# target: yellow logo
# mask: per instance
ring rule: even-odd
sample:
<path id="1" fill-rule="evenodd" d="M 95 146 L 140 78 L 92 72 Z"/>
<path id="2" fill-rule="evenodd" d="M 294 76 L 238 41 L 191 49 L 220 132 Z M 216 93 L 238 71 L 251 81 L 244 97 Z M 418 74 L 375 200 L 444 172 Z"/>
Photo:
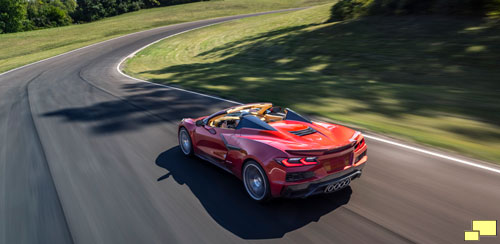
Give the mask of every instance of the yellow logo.
<path id="1" fill-rule="evenodd" d="M 347 166 L 350 165 L 350 160 L 351 162 L 350 158 L 346 158 L 344 163 L 346 167 Z"/>
<path id="2" fill-rule="evenodd" d="M 465 241 L 479 241 L 481 235 L 482 236 L 496 236 L 497 234 L 497 221 L 495 220 L 473 220 L 472 223 L 472 231 L 465 231 Z"/>

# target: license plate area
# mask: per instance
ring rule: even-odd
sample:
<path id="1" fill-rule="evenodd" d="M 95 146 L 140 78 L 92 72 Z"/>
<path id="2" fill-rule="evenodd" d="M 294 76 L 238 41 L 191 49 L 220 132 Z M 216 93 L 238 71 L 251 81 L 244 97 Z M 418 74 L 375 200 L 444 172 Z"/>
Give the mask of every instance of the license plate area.
<path id="1" fill-rule="evenodd" d="M 346 178 L 346 179 L 333 183 L 332 183 L 328 185 L 324 188 L 324 193 L 330 193 L 335 192 L 342 189 L 350 185 L 351 180 L 350 178 Z"/>
<path id="2" fill-rule="evenodd" d="M 351 154 L 342 155 L 342 156 L 326 159 L 325 158 L 323 162 L 323 166 L 326 172 L 329 173 L 337 172 L 344 169 L 344 167 L 351 165 Z"/>

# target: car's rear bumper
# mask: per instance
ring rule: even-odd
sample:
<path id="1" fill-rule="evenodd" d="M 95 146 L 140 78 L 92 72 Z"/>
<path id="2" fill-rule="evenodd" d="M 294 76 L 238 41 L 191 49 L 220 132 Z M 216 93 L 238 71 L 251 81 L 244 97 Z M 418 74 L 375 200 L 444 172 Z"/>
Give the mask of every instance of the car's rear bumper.
<path id="1" fill-rule="evenodd" d="M 282 189 L 281 193 L 281 197 L 290 198 L 303 198 L 318 194 L 324 193 L 327 186 L 332 184 L 341 182 L 347 179 L 353 180 L 361 176 L 362 170 L 365 164 L 364 163 L 356 167 L 352 167 L 346 170 L 341 171 L 327 176 L 319 180 L 298 184 L 286 186 Z"/>

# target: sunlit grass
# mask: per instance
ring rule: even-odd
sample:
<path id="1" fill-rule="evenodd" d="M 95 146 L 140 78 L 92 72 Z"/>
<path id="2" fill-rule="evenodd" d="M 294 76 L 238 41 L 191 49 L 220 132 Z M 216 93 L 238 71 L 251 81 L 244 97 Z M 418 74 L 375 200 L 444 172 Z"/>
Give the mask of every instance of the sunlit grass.
<path id="1" fill-rule="evenodd" d="M 327 2 L 329 0 L 225 0 L 223 1 L 216 1 L 202 2 L 150 9 L 125 14 L 90 23 L 18 33 L 0 35 L 0 72 L 1 72 L 62 53 L 98 42 L 142 30 L 178 23 L 225 16 L 299 7 L 311 6 Z"/>
<path id="2" fill-rule="evenodd" d="M 466 19 L 430 16 L 396 17 L 372 17 L 354 21 L 338 22 L 329 22 L 331 3 L 310 9 L 287 13 L 244 19 L 191 32 L 160 42 L 144 50 L 126 63 L 126 72 L 156 82 L 173 84 L 245 102 L 269 101 L 291 107 L 302 112 L 339 121 L 372 130 L 459 152 L 489 161 L 500 162 L 500 82 L 500 44 L 500 29 L 497 23 L 492 23 L 479 19 Z"/>

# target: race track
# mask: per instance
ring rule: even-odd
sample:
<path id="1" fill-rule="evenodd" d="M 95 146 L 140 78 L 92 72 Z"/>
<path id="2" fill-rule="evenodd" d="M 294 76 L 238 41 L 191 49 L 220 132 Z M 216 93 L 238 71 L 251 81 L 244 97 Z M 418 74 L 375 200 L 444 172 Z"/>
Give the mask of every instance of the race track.
<path id="1" fill-rule="evenodd" d="M 362 177 L 345 190 L 334 194 L 298 200 L 277 200 L 265 205 L 254 203 L 245 193 L 242 183 L 224 171 L 200 160 L 185 158 L 177 146 L 177 125 L 181 118 L 201 116 L 233 104 L 221 100 L 134 80 L 119 73 L 116 68 L 122 59 L 145 45 L 170 35 L 211 24 L 253 15 L 243 15 L 174 25 L 141 32 L 101 43 L 0 75 L 0 243 L 228 243 L 253 242 L 310 243 L 463 243 L 464 230 L 470 230 L 472 219 L 487 219 L 500 220 L 500 174 L 367 138 L 369 161 Z M 500 237 L 481 238 L 481 243 L 499 243 Z"/>

